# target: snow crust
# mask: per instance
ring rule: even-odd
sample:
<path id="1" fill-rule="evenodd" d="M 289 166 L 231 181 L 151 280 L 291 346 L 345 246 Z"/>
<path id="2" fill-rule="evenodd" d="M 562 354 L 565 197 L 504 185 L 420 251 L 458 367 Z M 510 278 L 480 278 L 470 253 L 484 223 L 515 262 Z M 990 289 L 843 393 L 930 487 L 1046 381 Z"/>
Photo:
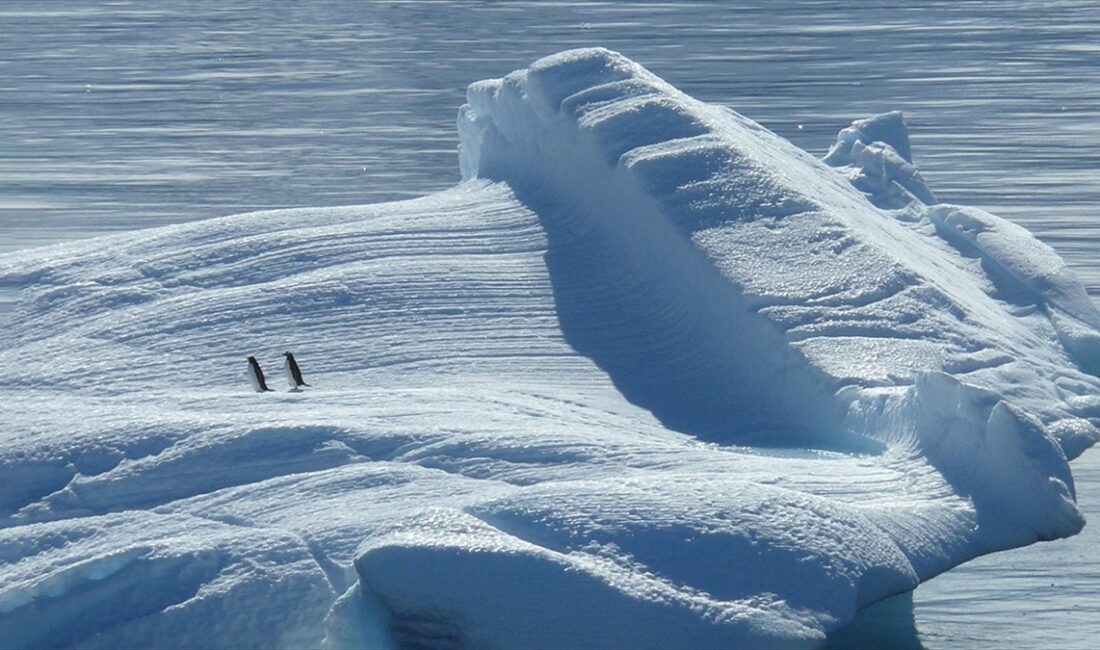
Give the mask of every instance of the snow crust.
<path id="1" fill-rule="evenodd" d="M 20 253 L 0 263 L 0 283 L 23 292 L 0 335 L 0 387 L 5 393 L 0 441 L 0 637 L 8 647 L 410 647 L 813 647 L 862 608 L 983 553 L 1073 534 L 1083 526 L 1067 461 L 1095 442 L 1100 421 L 1100 316 L 1058 255 L 1019 227 L 975 209 L 937 205 L 915 166 L 899 112 L 856 121 L 821 162 L 729 109 L 698 103 L 616 52 L 587 48 L 550 56 L 504 78 L 473 83 L 459 115 L 461 183 L 447 192 L 398 203 L 248 214 Z M 253 393 L 244 374 L 250 353 L 266 366 L 269 384 L 290 349 L 313 387 L 297 392 Z"/>

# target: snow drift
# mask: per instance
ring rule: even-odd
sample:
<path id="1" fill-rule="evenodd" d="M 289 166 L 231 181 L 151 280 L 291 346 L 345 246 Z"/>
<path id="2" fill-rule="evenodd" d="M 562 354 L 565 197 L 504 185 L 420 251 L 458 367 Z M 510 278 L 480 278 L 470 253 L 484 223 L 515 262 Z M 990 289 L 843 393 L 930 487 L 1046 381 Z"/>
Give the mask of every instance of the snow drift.
<path id="1" fill-rule="evenodd" d="M 978 210 L 938 204 L 914 164 L 900 113 L 856 121 L 821 162 L 731 110 L 694 101 L 620 54 L 590 48 L 560 53 L 500 79 L 474 83 L 459 116 L 461 186 L 417 200 L 372 206 L 256 213 L 32 251 L 0 263 L 0 283 L 23 291 L 0 342 L 5 431 L 0 440 L 0 636 L 8 646 L 120 646 L 734 647 L 813 646 L 867 605 L 908 588 L 978 554 L 1072 534 L 1082 527 L 1067 461 L 1095 442 L 1100 415 L 1100 316 L 1058 255 L 1018 227 Z M 294 350 L 314 390 L 256 395 L 242 378 L 249 353 L 274 370 L 283 351 Z"/>

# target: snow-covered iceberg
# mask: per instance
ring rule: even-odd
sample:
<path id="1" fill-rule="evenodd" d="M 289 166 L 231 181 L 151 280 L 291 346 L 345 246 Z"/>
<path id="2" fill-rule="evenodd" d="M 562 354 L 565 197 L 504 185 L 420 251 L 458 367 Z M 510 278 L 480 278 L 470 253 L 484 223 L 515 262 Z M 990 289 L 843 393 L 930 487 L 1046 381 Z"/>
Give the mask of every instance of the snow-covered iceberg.
<path id="1" fill-rule="evenodd" d="M 589 48 L 558 54 L 497 80 L 474 83 L 459 116 L 462 185 L 421 199 L 372 206 L 255 213 L 29 251 L 0 262 L 0 285 L 21 288 L 21 299 L 0 335 L 3 432 L 0 436 L 0 638 L 9 646 L 753 647 L 814 645 L 864 607 L 983 553 L 1073 534 L 1083 526 L 1067 461 L 1096 441 L 1100 414 L 1100 316 L 1058 255 L 1022 229 L 979 210 L 938 204 L 914 166 L 901 114 L 872 117 L 844 130 L 823 163 L 729 109 L 699 103 L 615 52 Z M 284 350 L 294 350 L 312 390 L 254 394 L 243 377 L 248 354 L 275 368 Z"/>

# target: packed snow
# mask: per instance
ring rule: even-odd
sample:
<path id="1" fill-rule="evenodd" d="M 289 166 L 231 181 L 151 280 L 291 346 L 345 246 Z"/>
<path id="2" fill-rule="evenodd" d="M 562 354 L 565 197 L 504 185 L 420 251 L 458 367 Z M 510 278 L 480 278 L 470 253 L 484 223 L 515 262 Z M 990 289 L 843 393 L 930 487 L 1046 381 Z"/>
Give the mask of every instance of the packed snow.
<path id="1" fill-rule="evenodd" d="M 0 633 L 6 647 L 329 647 L 814 647 L 863 608 L 983 553 L 1074 534 L 1083 526 L 1067 462 L 1097 440 L 1100 410 L 1100 316 L 1061 259 L 1022 228 L 976 209 L 938 204 L 913 162 L 903 117 L 897 112 L 854 122 L 822 162 L 733 111 L 695 101 L 618 53 L 588 48 L 556 54 L 502 78 L 474 83 L 459 114 L 461 185 L 420 199 L 378 205 L 253 213 L 17 253 L 0 262 L 0 285 L 22 292 L 0 335 L 4 433 L 0 437 Z M 310 386 L 291 393 L 280 379 L 285 351 L 293 351 Z M 278 393 L 255 393 L 249 385 L 247 356 L 255 355 Z"/>

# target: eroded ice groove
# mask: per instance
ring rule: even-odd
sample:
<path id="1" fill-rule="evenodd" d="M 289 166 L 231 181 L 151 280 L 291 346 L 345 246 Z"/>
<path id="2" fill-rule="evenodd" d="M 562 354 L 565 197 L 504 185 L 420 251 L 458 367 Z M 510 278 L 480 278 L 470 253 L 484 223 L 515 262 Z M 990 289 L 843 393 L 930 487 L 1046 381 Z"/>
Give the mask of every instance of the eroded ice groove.
<path id="1" fill-rule="evenodd" d="M 900 115 L 863 120 L 841 135 L 832 169 L 730 110 L 699 104 L 616 53 L 588 49 L 550 57 L 503 80 L 475 83 L 461 117 L 463 185 L 413 202 L 256 213 L 25 252 L 0 261 L 0 285 L 22 292 L 0 337 L 0 385 L 5 428 L 0 437 L 0 636 L 15 646 L 117 646 L 752 647 L 814 645 L 866 606 L 983 552 L 1069 534 L 1081 526 L 1066 460 L 1095 440 L 1100 398 L 1088 361 L 1097 318 L 1055 256 L 998 219 L 961 208 L 937 206 L 912 163 Z M 245 356 L 257 355 L 276 387 L 285 350 L 294 351 L 313 390 L 255 394 L 243 377 Z"/>

